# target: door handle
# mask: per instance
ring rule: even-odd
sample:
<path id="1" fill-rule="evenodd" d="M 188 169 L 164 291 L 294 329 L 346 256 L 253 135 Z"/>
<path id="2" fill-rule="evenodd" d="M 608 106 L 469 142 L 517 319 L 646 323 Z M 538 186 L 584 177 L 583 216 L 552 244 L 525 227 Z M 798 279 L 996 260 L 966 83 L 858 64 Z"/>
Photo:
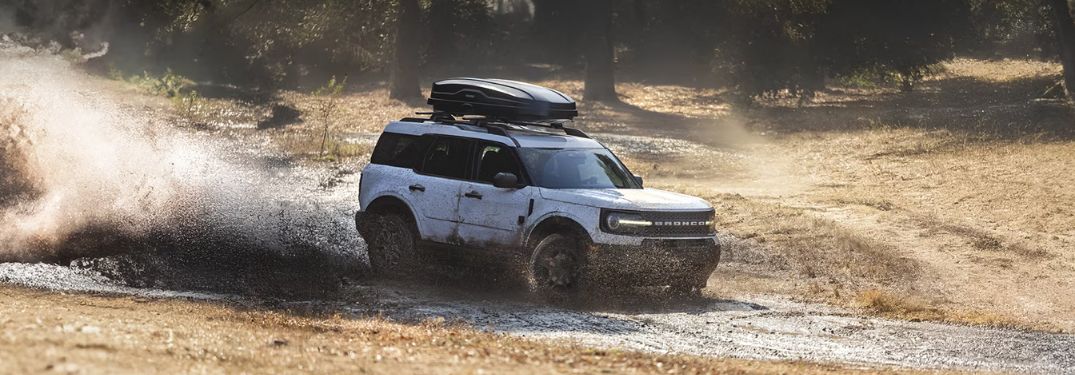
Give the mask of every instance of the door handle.
<path id="1" fill-rule="evenodd" d="M 413 191 L 425 192 L 426 188 L 422 185 L 418 184 L 413 184 L 408 187 L 410 191 L 415 192 Z"/>
<path id="2" fill-rule="evenodd" d="M 470 191 L 472 192 L 465 193 L 464 196 L 468 198 L 478 199 L 482 199 L 483 195 L 480 193 L 476 191 Z"/>

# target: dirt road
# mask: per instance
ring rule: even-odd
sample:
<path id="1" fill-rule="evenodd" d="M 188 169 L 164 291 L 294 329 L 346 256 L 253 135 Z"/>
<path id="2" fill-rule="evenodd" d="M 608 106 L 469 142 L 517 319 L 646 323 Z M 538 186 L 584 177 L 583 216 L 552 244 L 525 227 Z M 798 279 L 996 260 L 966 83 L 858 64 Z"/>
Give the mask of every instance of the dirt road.
<path id="1" fill-rule="evenodd" d="M 0 279 L 4 284 L 29 286 L 50 290 L 128 294 L 142 297 L 190 299 L 254 305 L 269 305 L 281 309 L 327 312 L 357 318 L 380 316 L 403 322 L 419 322 L 439 318 L 449 322 L 461 322 L 478 328 L 528 338 L 571 342 L 597 348 L 640 350 L 646 352 L 754 359 L 844 363 L 858 366 L 1038 373 L 1075 373 L 1075 335 L 1055 334 L 870 318 L 835 308 L 760 296 L 744 300 L 703 299 L 667 307 L 652 306 L 623 311 L 570 310 L 528 302 L 520 298 L 484 295 L 452 287 L 442 288 L 425 284 L 392 284 L 348 285 L 331 299 L 271 299 L 205 292 L 134 288 L 118 284 L 91 269 L 38 264 L 7 264 L 0 264 Z"/>
<path id="2" fill-rule="evenodd" d="M 740 300 L 705 300 L 690 306 L 614 313 L 569 311 L 523 303 L 507 303 L 477 299 L 464 300 L 436 299 L 392 289 L 383 291 L 398 295 L 400 309 L 393 314 L 424 317 L 433 316 L 463 320 L 476 326 L 529 337 L 571 340 L 600 347 L 625 348 L 656 352 L 774 360 L 798 360 L 918 368 L 1040 373 L 1070 373 L 1075 370 L 1075 336 L 968 327 L 922 322 L 910 322 L 863 317 L 843 310 L 761 296 Z"/>

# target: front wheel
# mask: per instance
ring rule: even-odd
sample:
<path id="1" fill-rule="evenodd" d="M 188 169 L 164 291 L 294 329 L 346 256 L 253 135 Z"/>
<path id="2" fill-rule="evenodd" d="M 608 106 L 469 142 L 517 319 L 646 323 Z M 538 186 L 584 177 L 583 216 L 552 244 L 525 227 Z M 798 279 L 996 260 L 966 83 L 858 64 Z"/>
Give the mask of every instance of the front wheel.
<path id="1" fill-rule="evenodd" d="M 366 240 L 368 247 L 369 260 L 372 272 L 377 275 L 398 277 L 407 272 L 412 272 L 418 261 L 416 243 L 417 236 L 413 223 L 398 213 L 389 213 L 372 217 Z"/>
<path id="2" fill-rule="evenodd" d="M 584 268 L 586 260 L 584 251 L 585 245 L 575 237 L 561 234 L 552 234 L 542 239 L 534 248 L 529 264 L 529 282 L 531 291 L 536 293 L 553 302 L 561 302 L 572 297 L 580 291 Z"/>

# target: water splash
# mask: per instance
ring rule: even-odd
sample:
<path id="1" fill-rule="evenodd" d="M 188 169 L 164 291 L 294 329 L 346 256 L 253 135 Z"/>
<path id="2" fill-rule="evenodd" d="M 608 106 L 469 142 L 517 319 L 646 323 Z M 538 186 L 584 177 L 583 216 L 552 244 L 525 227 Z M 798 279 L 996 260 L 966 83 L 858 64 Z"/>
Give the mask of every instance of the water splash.
<path id="1" fill-rule="evenodd" d="M 171 284 L 181 283 L 175 274 L 200 272 L 223 286 L 252 274 L 272 276 L 281 283 L 311 275 L 356 267 L 357 235 L 346 224 L 346 202 L 325 201 L 331 194 L 309 194 L 305 182 L 279 178 L 260 163 L 232 155 L 220 149 L 236 146 L 218 143 L 205 136 L 180 131 L 167 124 L 167 116 L 154 115 L 123 99 L 136 100 L 142 95 L 116 98 L 108 82 L 90 78 L 57 55 L 0 44 L 0 133 L 0 261 L 65 261 L 78 258 L 122 254 L 122 260 L 82 262 L 138 279 L 135 283 L 151 283 L 144 274 L 153 273 L 152 280 L 169 279 Z M 206 285 L 205 280 L 185 284 Z"/>

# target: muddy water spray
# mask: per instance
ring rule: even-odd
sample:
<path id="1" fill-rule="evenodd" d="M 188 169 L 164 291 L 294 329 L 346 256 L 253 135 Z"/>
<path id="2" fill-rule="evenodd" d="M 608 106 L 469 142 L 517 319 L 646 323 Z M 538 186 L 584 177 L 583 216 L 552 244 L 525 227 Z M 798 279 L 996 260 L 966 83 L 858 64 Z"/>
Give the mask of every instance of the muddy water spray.
<path id="1" fill-rule="evenodd" d="M 130 234 L 144 232 L 151 226 L 169 219 L 169 208 L 180 194 L 197 194 L 203 179 L 199 177 L 213 162 L 186 140 L 161 130 L 155 132 L 106 102 L 93 99 L 93 90 L 79 84 L 80 79 L 59 59 L 53 56 L 13 55 L 7 50 L 0 60 L 0 88 L 5 150 L 5 175 L 13 181 L 6 194 L 21 196 L 9 203 L 0 217 L 4 225 L 0 234 L 0 252 L 4 258 L 31 259 L 59 251 L 58 246 L 75 232 L 91 226 L 108 226 Z"/>
<path id="2" fill-rule="evenodd" d="M 59 58 L 8 45 L 0 49 L 0 174 L 0 261 L 29 261 L 67 259 L 89 256 L 124 254 L 126 263 L 138 263 L 138 269 L 183 266 L 183 273 L 218 268 L 251 274 L 281 265 L 295 265 L 294 255 L 306 262 L 328 253 L 353 250 L 355 236 L 317 205 L 306 202 L 281 202 L 279 190 L 303 191 L 301 186 L 276 186 L 277 193 L 263 191 L 273 183 L 267 173 L 217 156 L 220 152 L 209 140 L 175 130 L 163 121 L 140 113 L 99 92 L 100 86 Z M 230 283 L 226 274 L 221 283 Z"/>

